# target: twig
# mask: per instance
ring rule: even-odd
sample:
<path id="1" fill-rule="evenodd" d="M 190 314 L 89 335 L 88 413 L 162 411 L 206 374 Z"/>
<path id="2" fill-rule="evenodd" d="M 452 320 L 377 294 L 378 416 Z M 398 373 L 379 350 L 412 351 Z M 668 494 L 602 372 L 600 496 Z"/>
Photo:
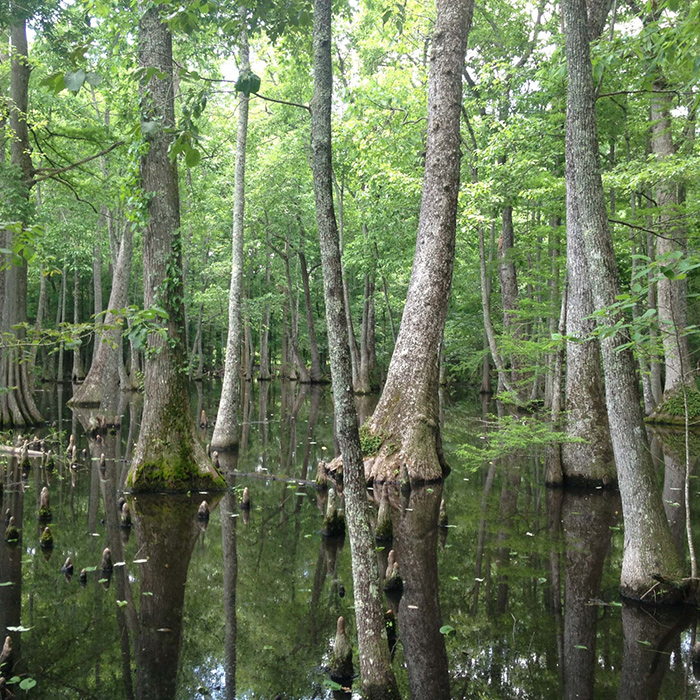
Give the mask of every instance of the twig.
<path id="1" fill-rule="evenodd" d="M 267 101 L 279 104 L 301 108 L 309 112 L 309 114 L 311 110 L 310 106 L 288 101 L 278 99 L 265 96 L 257 92 L 252 94 L 256 95 L 255 96 Z"/>

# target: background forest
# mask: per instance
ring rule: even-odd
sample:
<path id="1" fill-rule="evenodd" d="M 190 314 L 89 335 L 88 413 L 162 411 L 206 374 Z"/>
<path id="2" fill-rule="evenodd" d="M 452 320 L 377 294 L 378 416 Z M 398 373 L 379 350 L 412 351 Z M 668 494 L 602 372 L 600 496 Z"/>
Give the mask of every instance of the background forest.
<path id="1" fill-rule="evenodd" d="M 138 7 L 98 1 L 83 3 L 11 3 L 0 17 L 7 48 L 0 53 L 0 83 L 4 100 L 2 123 L 3 319 L 5 388 L 33 381 L 82 379 L 96 354 L 95 329 L 120 327 L 108 342 L 124 346 L 121 387 L 138 387 L 146 337 L 163 322 L 158 304 L 144 309 L 141 240 L 148 194 L 139 187 L 138 160 L 155 125 L 139 112 L 138 82 L 149 79 L 137 62 Z M 244 236 L 242 372 L 246 379 L 280 374 L 311 382 L 328 378 L 326 333 L 310 168 L 309 105 L 312 91 L 310 9 L 305 3 L 249 3 L 246 22 L 251 48 L 251 69 L 240 73 L 237 62 L 241 12 L 223 2 L 169 3 L 167 17 L 174 39 L 176 123 L 170 130 L 169 156 L 180 163 L 181 241 L 184 262 L 185 334 L 190 378 L 222 372 L 227 332 L 227 302 L 231 264 L 231 225 L 238 94 L 250 94 Z M 566 345 L 568 361 L 587 344 L 594 324 L 576 275 L 577 252 L 567 242 L 564 166 L 566 79 L 561 14 L 557 2 L 477 2 L 464 73 L 462 173 L 454 281 L 442 353 L 444 378 L 504 390 L 515 403 L 542 402 L 548 408 L 557 392 L 557 353 Z M 699 3 L 614 1 L 593 48 L 601 165 L 623 292 L 618 298 L 642 372 L 645 407 L 649 415 L 679 380 L 692 385 L 696 359 L 697 176 L 695 129 L 697 104 Z M 382 382 L 391 355 L 405 299 L 415 240 L 424 159 L 427 67 L 434 8 L 423 3 L 341 2 L 335 10 L 334 181 L 346 290 L 355 341 L 351 343 L 355 389 L 365 393 Z M 35 419 L 26 393 L 4 389 L 1 423 L 16 424 Z M 577 426 L 575 377 L 566 376 L 566 401 L 572 437 L 586 432 Z M 27 335 L 27 362 L 15 366 L 12 346 Z M 680 414 L 678 404 L 668 404 L 664 414 Z"/>

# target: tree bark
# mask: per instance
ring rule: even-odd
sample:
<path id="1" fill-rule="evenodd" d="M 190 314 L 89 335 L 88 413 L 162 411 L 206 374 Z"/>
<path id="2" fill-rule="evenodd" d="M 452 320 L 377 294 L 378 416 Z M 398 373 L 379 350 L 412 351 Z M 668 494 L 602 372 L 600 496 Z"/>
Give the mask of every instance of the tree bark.
<path id="1" fill-rule="evenodd" d="M 666 399 L 684 385 L 694 387 L 695 381 L 692 375 L 688 343 L 685 328 L 687 324 L 687 279 L 672 279 L 663 274 L 658 276 L 656 288 L 659 329 L 664 349 L 664 365 L 665 371 L 664 394 Z M 655 196 L 656 204 L 659 211 L 656 227 L 661 235 L 656 237 L 656 259 L 666 266 L 673 268 L 677 262 L 672 258 L 675 254 L 687 252 L 685 228 L 673 221 L 679 217 L 677 183 L 663 179 L 656 185 Z M 654 91 L 651 96 L 651 148 L 657 161 L 663 162 L 676 153 L 672 132 L 671 112 L 674 96 L 666 91 L 667 85 L 661 76 L 654 81 Z"/>
<path id="2" fill-rule="evenodd" d="M 600 341 L 594 336 L 593 301 L 590 276 L 586 261 L 580 205 L 571 167 L 571 144 L 567 142 L 566 199 L 567 225 L 567 275 L 568 285 L 566 319 L 566 360 L 564 409 L 566 417 L 565 433 L 569 438 L 583 442 L 565 442 L 561 448 L 561 462 L 563 477 L 569 483 L 594 486 L 615 484 L 616 476 L 601 374 Z M 606 0 L 590 3 L 586 32 L 591 40 L 598 37 L 603 27 L 610 3 Z"/>
<path id="3" fill-rule="evenodd" d="M 10 341 L 0 356 L 0 384 L 9 390 L 0 396 L 0 417 L 4 424 L 20 426 L 41 424 L 42 419 L 34 401 L 25 360 L 25 353 L 21 346 L 25 338 L 24 331 L 13 331 L 13 326 L 27 321 L 27 261 L 21 256 L 19 262 L 10 266 L 5 272 L 1 331 L 8 334 Z M 10 146 L 10 163 L 17 178 L 10 186 L 18 189 L 16 219 L 26 224 L 30 215 L 29 192 L 34 183 L 34 168 L 32 164 L 27 122 L 30 69 L 26 29 L 26 20 L 22 15 L 24 10 L 13 5 L 13 17 L 10 28 L 11 45 L 9 123 L 12 136 Z M 12 248 L 13 234 L 6 232 L 6 246 Z"/>
<path id="4" fill-rule="evenodd" d="M 248 125 L 249 99 L 242 91 L 239 95 L 238 116 L 238 128 L 236 149 L 232 246 L 232 268 L 229 298 L 229 325 L 222 391 L 212 441 L 212 448 L 220 451 L 233 449 L 238 443 L 238 407 L 240 395 L 240 356 L 242 336 L 242 311 L 244 254 L 243 245 L 244 223 L 246 146 Z M 242 7 L 239 11 L 241 26 L 239 34 L 240 69 L 243 74 L 250 70 L 248 39 L 245 23 L 247 11 Z"/>
<path id="5" fill-rule="evenodd" d="M 196 435 L 194 421 L 190 413 L 183 348 L 183 294 L 177 166 L 168 155 L 174 121 L 172 39 L 167 25 L 160 18 L 160 5 L 143 8 L 138 30 L 139 65 L 147 74 L 151 68 L 156 71 L 140 88 L 142 120 L 150 126 L 145 135 L 149 150 L 141 157 L 140 170 L 143 192 L 148 194 L 147 212 L 148 222 L 143 236 L 144 308 L 160 307 L 168 314 L 162 333 L 149 333 L 144 378 L 145 398 L 141 431 L 129 474 L 128 485 L 134 490 L 185 491 L 195 488 L 201 490 L 224 487 L 224 483 L 210 462 Z"/>
<path id="6" fill-rule="evenodd" d="M 400 697 L 391 664 L 383 611 L 374 540 L 370 527 L 362 457 L 353 395 L 347 324 L 343 299 L 342 268 L 338 232 L 333 203 L 331 137 L 332 67 L 331 52 L 331 0 L 315 0 L 313 37 L 314 55 L 314 89 L 311 106 L 311 152 L 317 224 L 320 241 L 336 428 L 344 465 L 344 486 L 347 511 L 346 515 L 351 545 L 354 597 L 363 696 L 372 699 Z"/>
<path id="7" fill-rule="evenodd" d="M 108 309 L 100 337 L 96 338 L 97 352 L 84 382 L 75 389 L 71 403 L 77 406 L 100 406 L 107 415 L 113 415 L 120 392 L 119 368 L 122 363 L 123 333 L 123 325 L 119 310 L 128 305 L 128 290 L 131 274 L 133 232 L 130 224 L 127 224 L 123 234 L 116 263 L 113 268 L 112 287 L 108 304 Z"/>
<path id="8" fill-rule="evenodd" d="M 300 271 L 304 293 L 304 297 L 311 364 L 310 369 L 309 379 L 311 383 L 319 383 L 323 381 L 323 375 L 315 329 L 311 296 L 308 267 L 305 255 L 303 251 L 299 251 Z"/>
<path id="9" fill-rule="evenodd" d="M 80 353 L 81 345 L 75 345 L 73 352 L 72 382 L 84 379 L 85 375 Z M 73 317 L 73 323 L 77 326 L 79 323 L 79 294 L 80 290 L 79 283 L 79 275 L 76 261 L 76 266 L 74 270 Z"/>
<path id="10" fill-rule="evenodd" d="M 451 285 L 454 260 L 457 204 L 460 174 L 460 110 L 462 99 L 462 73 L 473 9 L 473 0 L 454 2 L 438 0 L 428 86 L 427 148 L 422 198 L 414 262 L 399 335 L 389 368 L 387 379 L 379 404 L 370 422 L 370 430 L 384 440 L 378 455 L 366 465 L 370 477 L 380 481 L 395 481 L 404 467 L 411 482 L 439 481 L 448 470 L 442 454 L 439 421 L 438 388 L 438 360 Z"/>
<path id="11" fill-rule="evenodd" d="M 580 222 L 593 295 L 594 308 L 599 314 L 598 323 L 600 330 L 608 414 L 621 496 L 625 530 L 625 540 L 620 589 L 624 596 L 650 601 L 676 597 L 679 591 L 668 591 L 655 577 L 678 580 L 682 573 L 681 563 L 673 545 L 648 447 L 632 350 L 623 347 L 630 339 L 624 331 L 615 331 L 614 326 L 621 319 L 619 314 L 611 310 L 619 294 L 620 286 L 608 221 L 599 163 L 595 100 L 585 0 L 562 0 L 562 10 L 566 28 L 566 50 L 568 75 L 567 110 L 567 179 L 571 179 L 578 202 Z"/>

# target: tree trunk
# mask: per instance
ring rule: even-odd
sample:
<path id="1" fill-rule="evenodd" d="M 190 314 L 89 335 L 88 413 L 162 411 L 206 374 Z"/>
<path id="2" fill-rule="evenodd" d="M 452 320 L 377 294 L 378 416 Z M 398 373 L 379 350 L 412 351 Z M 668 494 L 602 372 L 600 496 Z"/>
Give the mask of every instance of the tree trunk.
<path id="1" fill-rule="evenodd" d="M 238 442 L 238 407 L 240 395 L 240 356 L 242 336 L 242 313 L 244 250 L 243 246 L 244 224 L 246 147 L 248 124 L 249 97 L 242 92 L 239 95 L 238 128 L 236 149 L 232 246 L 232 268 L 229 301 L 228 333 L 225 365 L 221 396 L 211 443 L 213 449 L 221 451 L 234 449 Z M 239 11 L 241 26 L 239 35 L 240 69 L 242 74 L 250 70 L 248 41 L 245 23 L 247 10 L 242 7 Z"/>
<path id="2" fill-rule="evenodd" d="M 687 322 L 687 279 L 672 279 L 663 274 L 658 276 L 657 290 L 657 307 L 659 327 L 664 350 L 664 362 L 665 372 L 664 393 L 665 399 L 684 385 L 694 387 L 695 382 L 691 369 L 688 344 L 685 329 Z M 685 255 L 687 250 L 684 226 L 673 223 L 679 218 L 677 186 L 675 182 L 663 180 L 657 184 L 655 192 L 656 205 L 659 211 L 656 227 L 660 234 L 656 238 L 656 258 L 663 266 L 674 268 L 677 263 L 673 256 L 680 254 Z M 676 153 L 672 132 L 671 112 L 674 96 L 665 91 L 667 86 L 663 78 L 659 77 L 654 81 L 654 91 L 651 97 L 651 141 L 652 151 L 657 161 L 664 162 Z"/>
<path id="3" fill-rule="evenodd" d="M 128 290 L 131 274 L 133 231 L 130 224 L 126 224 L 116 263 L 113 268 L 112 287 L 101 335 L 96 339 L 97 351 L 85 381 L 75 389 L 71 403 L 77 406 L 100 406 L 106 414 L 113 414 L 120 391 L 120 383 L 119 368 L 122 363 L 123 333 L 123 323 L 117 311 L 128 305 Z"/>
<path id="4" fill-rule="evenodd" d="M 383 438 L 383 444 L 377 456 L 367 464 L 369 476 L 379 481 L 394 481 L 404 468 L 411 482 L 437 481 L 449 471 L 442 455 L 439 421 L 438 388 L 438 360 L 452 278 L 460 171 L 460 108 L 462 101 L 462 73 L 473 8 L 472 0 L 453 2 L 439 0 L 430 64 L 428 100 L 427 147 L 422 199 L 414 262 L 401 327 L 388 372 L 387 380 L 378 406 L 370 422 L 371 432 Z"/>
<path id="5" fill-rule="evenodd" d="M 511 374 L 511 385 L 516 394 L 515 398 L 520 403 L 525 403 L 527 399 L 527 391 L 523 384 L 522 359 L 518 352 L 517 346 L 523 336 L 523 329 L 518 317 L 518 289 L 516 268 L 513 259 L 514 243 L 513 206 L 505 206 L 502 212 L 501 236 L 498 243 L 498 272 L 501 289 L 501 299 L 503 311 L 503 322 L 504 334 L 509 337 L 509 342 L 516 346 L 515 350 L 510 353 Z"/>
<path id="6" fill-rule="evenodd" d="M 84 379 L 85 375 L 80 353 L 81 345 L 79 344 L 74 346 L 73 353 L 72 380 L 74 383 L 80 380 Z M 74 286 L 73 299 L 74 303 L 73 314 L 73 323 L 77 326 L 79 322 L 79 276 L 77 262 L 74 271 Z"/>
<path id="7" fill-rule="evenodd" d="M 600 342 L 593 334 L 596 324 L 592 318 L 593 304 L 590 273 L 587 267 L 580 206 L 571 168 L 567 167 L 566 176 L 567 238 L 567 275 L 568 285 L 566 319 L 566 337 L 565 409 L 566 421 L 565 432 L 569 438 L 584 442 L 568 442 L 561 445 L 561 463 L 564 479 L 568 482 L 594 486 L 615 484 L 616 474 L 601 375 Z M 605 0 L 590 8 L 601 7 L 595 18 L 590 17 L 586 30 L 590 39 L 597 38 L 594 27 L 602 31 L 609 2 Z M 567 143 L 567 165 L 571 162 L 570 145 Z"/>
<path id="8" fill-rule="evenodd" d="M 567 180 L 571 181 L 578 204 L 580 221 L 595 310 L 600 313 L 598 323 L 602 330 L 601 339 L 607 406 L 622 503 L 625 531 L 625 543 L 622 566 L 621 589 L 622 595 L 651 601 L 678 596 L 679 591 L 668 591 L 655 577 L 677 580 L 682 576 L 681 563 L 673 545 L 648 447 L 632 350 L 621 346 L 629 342 L 628 334 L 611 330 L 620 319 L 620 314 L 611 310 L 620 292 L 620 287 L 607 214 L 598 157 L 599 150 L 595 106 L 595 100 L 585 0 L 562 0 L 562 10 L 566 28 L 566 50 L 568 75 L 567 108 Z"/>
<path id="9" fill-rule="evenodd" d="M 303 289 L 308 333 L 311 364 L 309 379 L 311 383 L 319 383 L 323 381 L 323 375 L 316 336 L 312 302 L 311 298 L 308 267 L 305 255 L 303 251 L 299 251 L 300 271 Z"/>
<path id="10" fill-rule="evenodd" d="M 311 107 L 311 152 L 317 223 L 319 234 L 324 282 L 324 291 L 337 437 L 339 441 L 344 464 L 344 486 L 351 547 L 355 612 L 358 639 L 363 696 L 371 699 L 400 698 L 392 668 L 385 626 L 374 539 L 369 526 L 369 516 L 362 457 L 353 396 L 348 334 L 343 298 L 342 268 L 337 227 L 333 205 L 331 135 L 332 66 L 331 55 L 331 0 L 315 0 L 313 37 L 314 55 L 314 90 Z"/>
<path id="11" fill-rule="evenodd" d="M 148 193 L 147 213 L 148 221 L 143 237 L 144 308 L 162 307 L 169 316 L 163 322 L 166 339 L 157 333 L 149 333 L 144 379 L 145 398 L 141 431 L 127 482 L 133 490 L 172 491 L 219 488 L 225 484 L 208 459 L 203 447 L 197 439 L 188 400 L 182 330 L 183 310 L 181 247 L 177 166 L 170 158 L 168 152 L 172 136 L 170 132 L 174 124 L 172 41 L 168 25 L 161 21 L 159 6 L 149 6 L 142 14 L 138 29 L 139 65 L 150 78 L 141 85 L 141 112 L 148 149 L 141 157 L 140 168 L 143 193 Z"/>
<path id="12" fill-rule="evenodd" d="M 27 321 L 27 263 L 22 255 L 18 264 L 11 265 L 5 272 L 1 331 L 12 335 L 18 344 L 10 343 L 9 347 L 5 347 L 0 358 L 0 386 L 9 389 L 0 396 L 0 414 L 3 424 L 21 426 L 38 424 L 43 421 L 34 401 L 23 350 L 20 345 L 25 336 L 24 331 L 13 331 L 13 326 Z M 9 124 L 12 135 L 10 147 L 10 160 L 12 168 L 18 175 L 18 181 L 11 186 L 20 188 L 17 209 L 14 213 L 16 220 L 26 223 L 30 215 L 29 192 L 34 182 L 34 169 L 32 164 L 27 122 L 29 80 L 31 69 L 29 61 L 25 19 L 19 17 L 23 11 L 14 6 L 14 14 L 10 28 L 12 51 L 10 71 L 10 97 Z M 11 248 L 13 244 L 13 234 L 6 232 L 6 247 Z"/>
<path id="13" fill-rule="evenodd" d="M 266 381 L 271 378 L 270 355 L 269 344 L 271 313 L 271 307 L 269 302 L 265 305 L 265 310 L 260 331 L 260 364 L 258 377 L 259 381 Z M 268 248 L 266 260 L 265 275 L 265 287 L 269 292 L 271 279 L 270 272 L 270 254 Z"/>

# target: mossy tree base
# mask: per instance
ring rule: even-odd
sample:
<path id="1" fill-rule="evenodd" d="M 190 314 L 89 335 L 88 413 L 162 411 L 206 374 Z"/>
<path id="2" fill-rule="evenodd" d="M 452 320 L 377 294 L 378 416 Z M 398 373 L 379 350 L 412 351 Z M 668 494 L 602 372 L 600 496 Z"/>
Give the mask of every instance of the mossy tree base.
<path id="1" fill-rule="evenodd" d="M 647 418 L 647 422 L 654 424 L 685 425 L 686 400 L 688 409 L 688 419 L 691 426 L 700 427 L 700 392 L 692 387 L 685 387 L 686 397 L 682 385 L 670 392 L 665 393 L 662 400 L 651 415 Z"/>

